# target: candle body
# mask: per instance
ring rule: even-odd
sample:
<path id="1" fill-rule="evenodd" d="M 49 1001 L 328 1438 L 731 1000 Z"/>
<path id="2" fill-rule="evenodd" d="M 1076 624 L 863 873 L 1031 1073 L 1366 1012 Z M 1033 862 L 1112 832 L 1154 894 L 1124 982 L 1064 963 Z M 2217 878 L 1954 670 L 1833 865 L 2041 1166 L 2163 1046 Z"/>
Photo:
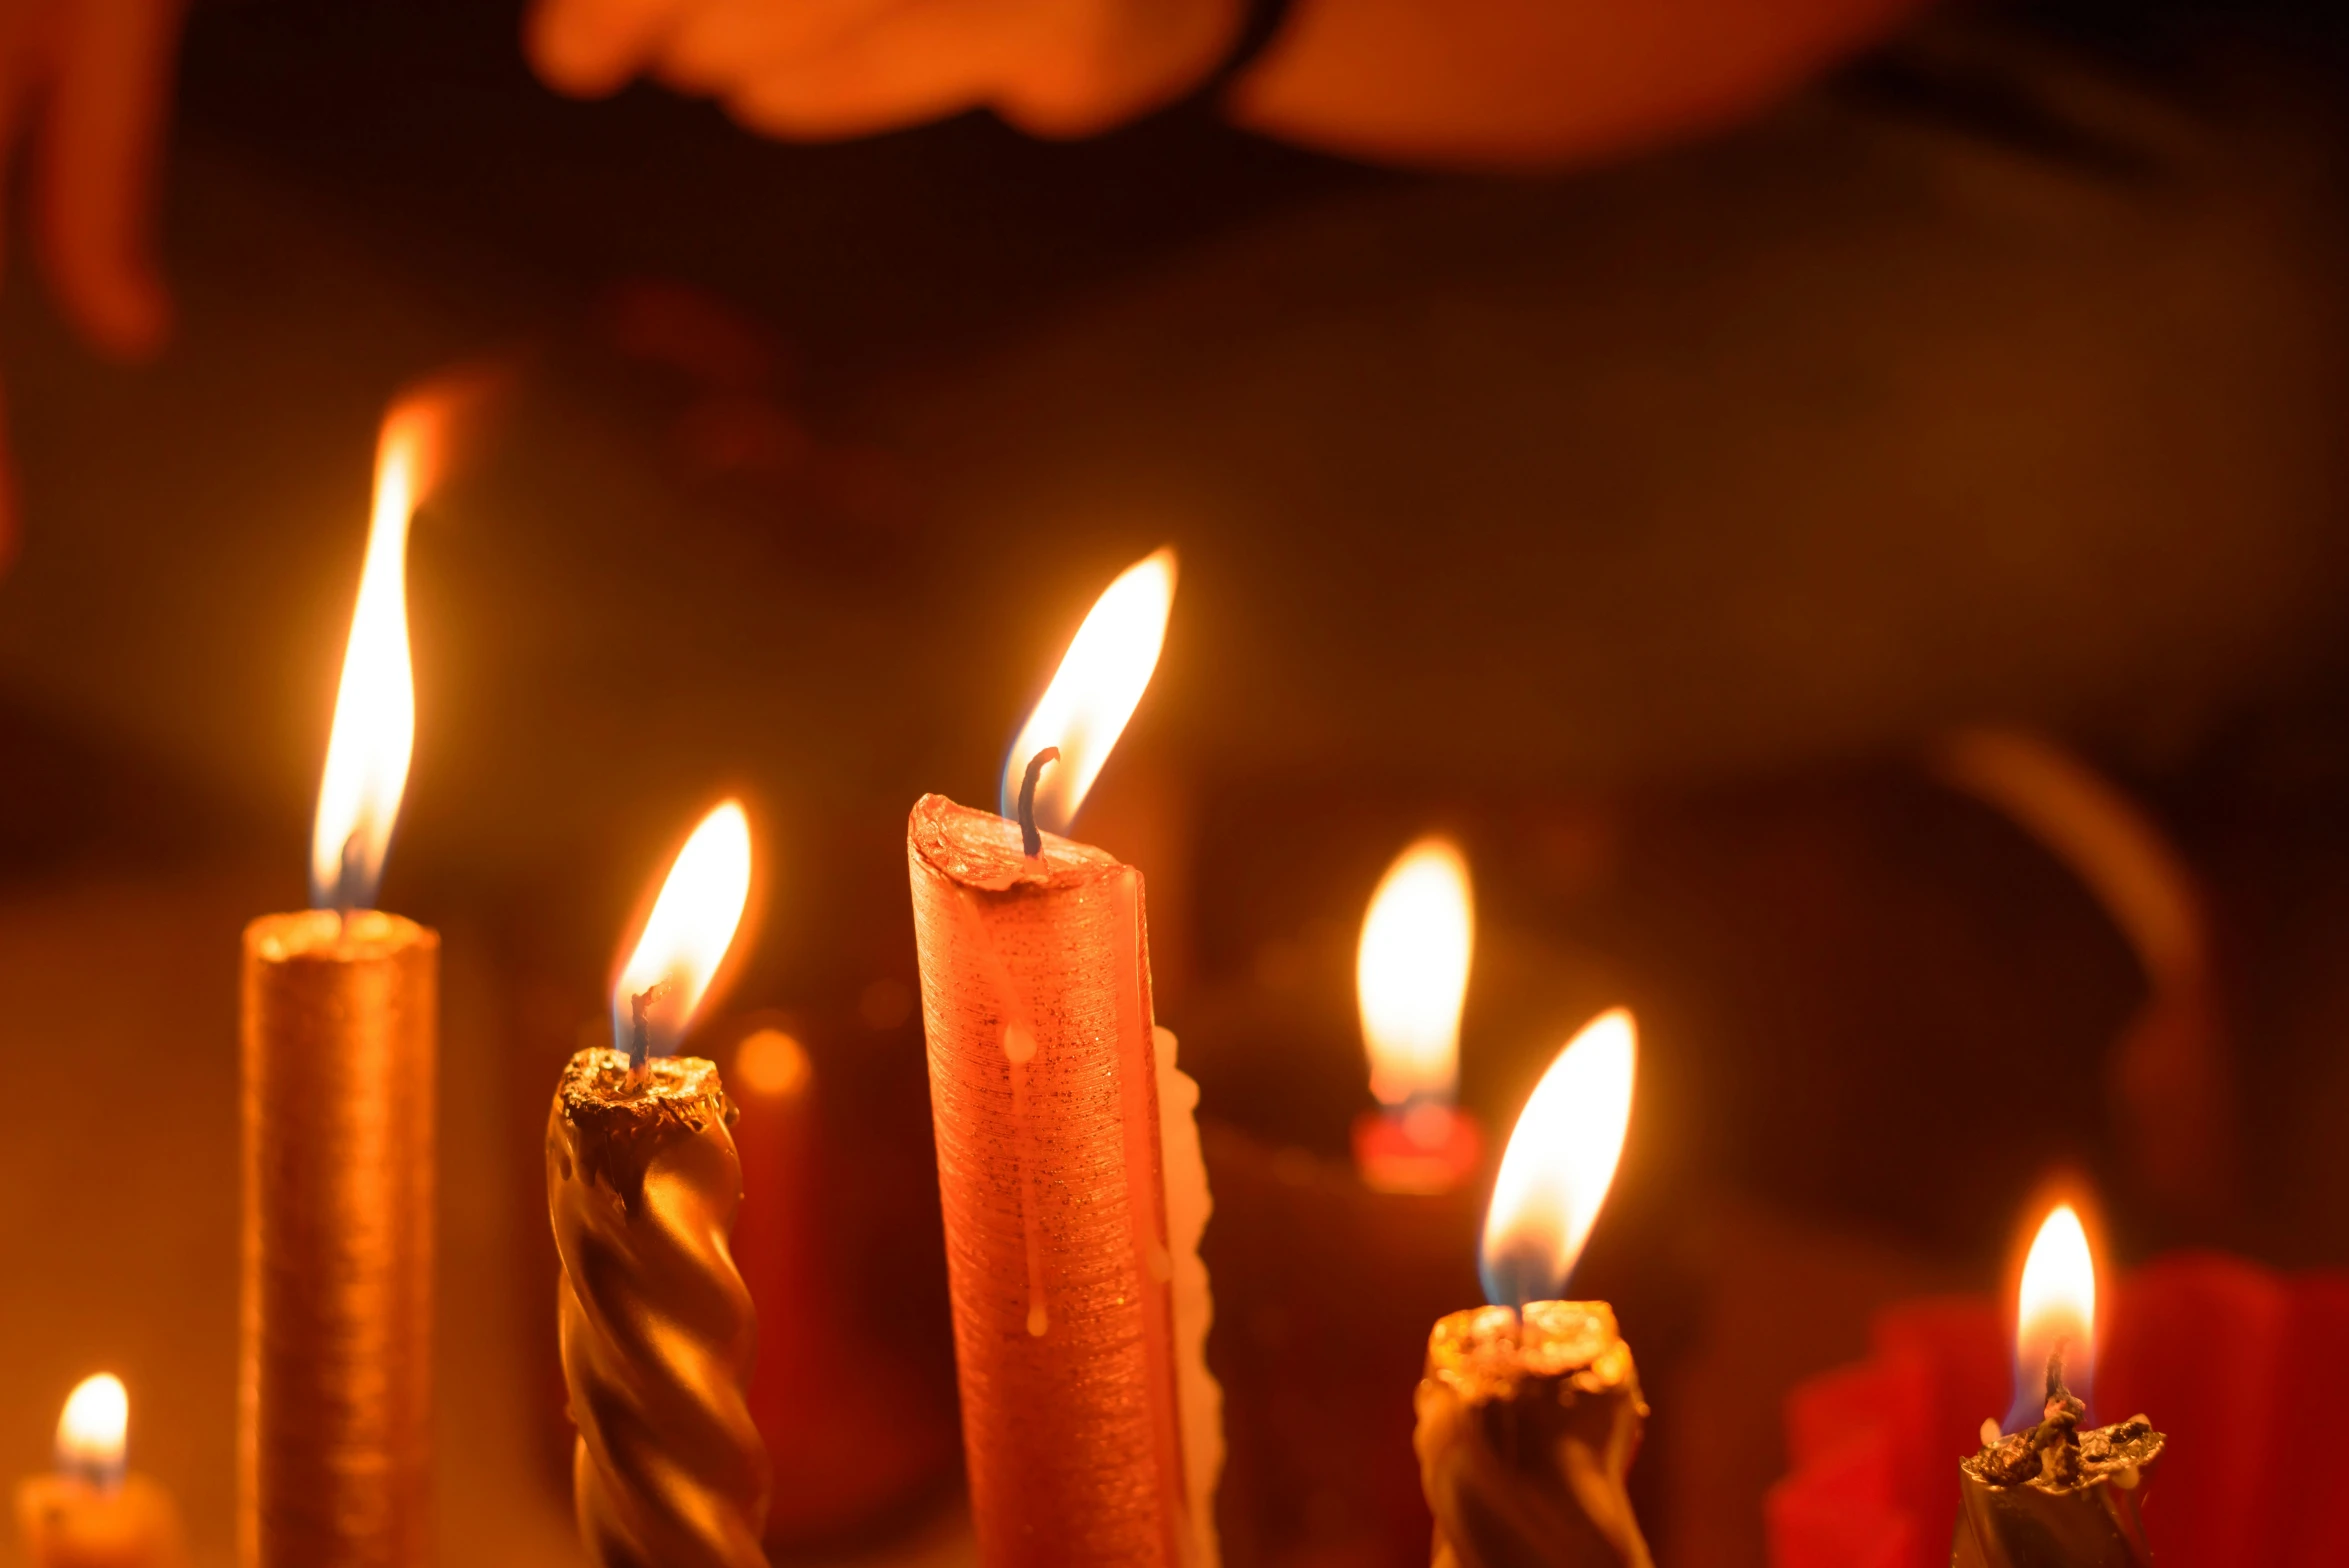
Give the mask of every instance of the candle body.
<path id="1" fill-rule="evenodd" d="M 260 918 L 245 931 L 242 996 L 244 1208 L 240 1433 L 239 1553 L 247 1568 L 404 1568 L 427 1561 L 433 1532 L 429 1513 L 433 1184 L 438 935 L 394 915 L 316 911 Z"/>
<path id="2" fill-rule="evenodd" d="M 743 1192 L 739 1164 L 728 1129 L 729 1107 L 714 1064 L 697 1058 L 655 1058 L 645 1085 L 629 1084 L 627 1057 L 608 1047 L 579 1052 L 565 1070 L 551 1109 L 546 1154 L 550 1214 L 563 1269 L 559 1295 L 561 1355 L 577 1440 L 574 1452 L 574 1500 L 583 1541 L 598 1568 L 761 1568 L 768 1461 L 745 1401 L 757 1334 L 750 1296 L 728 1252 L 727 1236 Z"/>
<path id="3" fill-rule="evenodd" d="M 1205 1568 L 1213 1553 L 1208 1466 L 1217 1445 L 1204 1439 L 1187 1467 L 1182 1406 L 1189 1389 L 1194 1429 L 1210 1421 L 1204 1366 L 1178 1371 L 1178 1359 L 1199 1360 L 1204 1327 L 1175 1322 L 1175 1284 L 1184 1278 L 1193 1313 L 1206 1310 L 1206 1283 L 1193 1254 L 1179 1263 L 1172 1248 L 1141 876 L 1103 852 L 1047 834 L 1039 857 L 1025 857 L 1013 823 L 929 796 L 913 809 L 908 847 L 972 1505 L 983 1559 L 992 1568 L 1020 1565 L 1160 1564 Z M 1206 1189 L 1193 1138 L 1183 1176 L 1185 1237 L 1205 1224 Z"/>
<path id="4" fill-rule="evenodd" d="M 16 1501 L 26 1562 L 33 1568 L 184 1568 L 187 1560 L 177 1513 L 169 1494 L 144 1476 L 133 1474 L 111 1489 L 101 1490 L 75 1475 L 42 1475 L 21 1484 Z"/>
<path id="5" fill-rule="evenodd" d="M 1434 1568 L 1651 1568 L 1651 1559 L 1624 1487 L 1647 1415 L 1630 1352 L 1605 1303 L 1533 1302 L 1520 1313 L 1500 1306 L 1453 1313 L 1437 1323 L 1429 1341 L 1427 1371 L 1418 1389 L 1416 1442 L 1428 1504 L 1435 1517 Z"/>
<path id="6" fill-rule="evenodd" d="M 1960 1462 L 1960 1509 L 1951 1555 L 1952 1568 L 2148 1568 L 2153 1560 L 2140 1512 L 2147 1480 L 2165 1445 L 2165 1438 L 2140 1417 L 2115 1426 L 2047 1440 L 2047 1427 L 2009 1436 Z M 2034 1448 L 2044 1440 L 2069 1454 L 2061 1468 Z"/>

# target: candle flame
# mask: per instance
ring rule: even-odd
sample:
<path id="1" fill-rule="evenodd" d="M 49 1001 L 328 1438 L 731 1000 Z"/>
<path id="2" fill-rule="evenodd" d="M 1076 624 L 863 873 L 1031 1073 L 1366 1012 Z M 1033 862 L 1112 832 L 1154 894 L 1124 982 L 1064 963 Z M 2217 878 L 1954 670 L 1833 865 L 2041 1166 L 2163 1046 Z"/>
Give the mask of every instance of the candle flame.
<path id="1" fill-rule="evenodd" d="M 374 900 L 403 794 L 413 749 L 415 712 L 406 601 L 405 558 L 410 520 L 440 478 L 453 395 L 437 389 L 399 402 L 386 415 L 379 436 L 368 543 L 340 683 L 316 813 L 310 861 L 311 896 L 314 907 L 363 908 Z"/>
<path id="2" fill-rule="evenodd" d="M 1459 849 L 1447 839 L 1429 836 L 1409 846 L 1388 869 L 1373 895 L 1362 926 L 1356 968 L 1357 996 L 1374 1097 L 1387 1106 L 1402 1106 L 1415 1101 L 1452 1102 L 1456 1088 L 1460 1022 L 1472 953 L 1474 924 L 1468 869 Z"/>
<path id="3" fill-rule="evenodd" d="M 1629 1010 L 1617 1007 L 1592 1020 L 1568 1043 L 1534 1089 L 1509 1139 L 1487 1212 L 1480 1251 L 1480 1272 L 1489 1301 L 1522 1309 L 1527 1302 L 1561 1296 L 1610 1186 L 1627 1133 L 1636 1063 L 1636 1029 Z"/>
<path id="4" fill-rule="evenodd" d="M 673 1054 L 732 942 L 748 900 L 752 847 L 747 819 L 741 804 L 728 799 L 703 818 L 676 857 L 633 950 L 615 984 L 611 1002 L 615 1044 L 622 1052 L 633 1049 L 640 1002 L 645 1026 L 647 1055 Z"/>
<path id="5" fill-rule="evenodd" d="M 107 1372 L 87 1378 L 73 1389 L 65 1403 L 56 1431 L 55 1458 L 59 1471 L 79 1476 L 104 1489 L 119 1484 L 125 1471 L 128 1406 L 126 1389 L 119 1378 Z"/>
<path id="6" fill-rule="evenodd" d="M 2092 1251 L 2081 1218 L 2070 1204 L 2059 1204 L 2045 1218 L 2031 1247 L 2020 1280 L 2015 1338 L 2016 1399 L 2006 1422 L 2007 1430 L 2019 1430 L 2042 1420 L 2051 1357 L 2070 1392 L 2084 1402 L 2090 1400 L 2094 1373 L 2095 1269 Z"/>
<path id="7" fill-rule="evenodd" d="M 1001 814 L 1012 817 L 1028 760 L 1047 747 L 1059 747 L 1060 759 L 1042 772 L 1035 795 L 1035 821 L 1041 830 L 1066 834 L 1149 683 L 1162 649 L 1177 577 L 1176 553 L 1166 546 L 1126 570 L 1099 597 L 1064 654 L 1053 679 L 1029 715 L 1006 757 L 1000 795 Z"/>

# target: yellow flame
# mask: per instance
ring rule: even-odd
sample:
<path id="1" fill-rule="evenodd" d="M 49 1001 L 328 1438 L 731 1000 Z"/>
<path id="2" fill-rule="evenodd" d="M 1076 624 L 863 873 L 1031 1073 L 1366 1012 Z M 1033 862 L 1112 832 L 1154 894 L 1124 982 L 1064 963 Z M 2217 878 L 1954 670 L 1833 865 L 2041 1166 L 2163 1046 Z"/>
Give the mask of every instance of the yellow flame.
<path id="1" fill-rule="evenodd" d="M 1635 1076 L 1636 1032 L 1631 1012 L 1618 1007 L 1595 1018 L 1568 1043 L 1538 1084 L 1519 1117 L 1500 1166 L 1484 1226 L 1479 1262 L 1488 1298 L 1496 1304 L 1522 1307 L 1528 1301 L 1556 1297 L 1564 1288 L 1609 1189 L 1625 1141 Z"/>
<path id="2" fill-rule="evenodd" d="M 1356 968 L 1357 997 L 1374 1096 L 1385 1105 L 1401 1106 L 1415 1099 L 1452 1100 L 1456 1088 L 1460 1023 L 1473 945 L 1473 913 L 1467 866 L 1458 848 L 1446 838 L 1427 837 L 1409 846 L 1389 868 L 1373 895 L 1361 929 Z"/>
<path id="3" fill-rule="evenodd" d="M 1162 649 L 1177 577 L 1175 552 L 1166 546 L 1126 570 L 1099 597 L 1064 654 L 1053 679 L 1027 719 L 1006 757 L 1000 796 L 1003 815 L 1013 815 L 1026 768 L 1038 751 L 1058 746 L 1060 759 L 1043 770 L 1035 795 L 1035 821 L 1045 831 L 1066 833 L 1149 683 Z"/>
<path id="4" fill-rule="evenodd" d="M 55 1453 L 58 1469 L 107 1484 L 120 1480 L 124 1468 L 128 1412 L 127 1391 L 119 1378 L 106 1372 L 85 1379 L 72 1390 L 65 1404 L 56 1430 Z"/>
<path id="5" fill-rule="evenodd" d="M 2015 1341 L 2017 1396 L 2009 1427 L 2039 1420 L 2045 1400 L 2045 1381 L 2050 1357 L 2060 1358 L 2062 1378 L 2072 1393 L 2085 1401 L 2090 1397 L 2094 1373 L 2095 1269 L 2091 1248 L 2081 1218 L 2069 1203 L 2053 1208 L 2041 1225 L 2025 1262 L 2019 1291 Z"/>
<path id="6" fill-rule="evenodd" d="M 751 870 L 751 845 L 747 818 L 739 803 L 728 800 L 710 812 L 696 828 L 673 863 L 632 954 L 616 982 L 612 1002 L 616 1041 L 623 1050 L 630 1046 L 637 998 L 650 991 L 644 1010 L 651 1054 L 669 1054 L 686 1029 L 730 946 L 747 903 Z"/>
<path id="7" fill-rule="evenodd" d="M 441 398 L 404 402 L 387 414 L 379 438 L 368 544 L 342 672 L 314 825 L 310 872 L 313 904 L 322 906 L 371 904 L 402 798 L 414 746 L 415 704 L 406 607 L 405 554 L 411 517 L 428 495 L 438 469 L 445 405 Z"/>

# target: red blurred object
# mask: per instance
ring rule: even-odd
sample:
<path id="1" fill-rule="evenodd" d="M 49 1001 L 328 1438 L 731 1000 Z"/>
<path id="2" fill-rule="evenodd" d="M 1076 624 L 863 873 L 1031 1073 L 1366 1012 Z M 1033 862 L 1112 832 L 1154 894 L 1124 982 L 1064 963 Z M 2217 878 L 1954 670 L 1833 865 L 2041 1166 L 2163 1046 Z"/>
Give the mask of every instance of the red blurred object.
<path id="1" fill-rule="evenodd" d="M 771 1553 L 792 1553 L 839 1543 L 887 1527 L 895 1510 L 937 1488 L 953 1467 L 956 1431 L 939 1401 L 886 1347 L 867 1343 L 840 1298 L 841 1276 L 831 1267 L 822 1227 L 823 1174 L 812 1065 L 797 1039 L 770 1023 L 750 1028 L 734 1046 L 725 1076 L 738 1117 L 733 1130 L 746 1190 L 731 1244 L 758 1313 L 759 1346 L 748 1401 L 772 1462 L 773 1487 L 765 1540 Z"/>
<path id="2" fill-rule="evenodd" d="M 2331 1502 L 2349 1451 L 2349 1273 L 2285 1275 L 2221 1254 L 2179 1254 L 2154 1262 L 2122 1282 L 2101 1353 L 2090 1418 L 2101 1423 L 2145 1413 L 2170 1441 L 2144 1515 L 2157 1559 L 2189 1568 L 2338 1568 L 2349 1561 L 2349 1514 Z M 1988 1298 L 1903 1303 L 1877 1318 L 1869 1360 L 1798 1384 L 1785 1403 L 1790 1472 L 1769 1494 L 1766 1516 L 1771 1568 L 1930 1568 L 1947 1561 L 1957 1505 L 1957 1462 L 1979 1446 L 1982 1421 L 2006 1410 L 2012 1392 L 2008 1324 Z"/>
<path id="3" fill-rule="evenodd" d="M 1476 1175 L 1482 1158 L 1482 1136 L 1474 1116 L 1453 1107 L 1427 1104 L 1404 1111 L 1381 1110 L 1362 1113 L 1353 1124 L 1352 1143 L 1357 1168 L 1365 1184 L 1377 1192 L 1431 1195 L 1450 1193 Z"/>

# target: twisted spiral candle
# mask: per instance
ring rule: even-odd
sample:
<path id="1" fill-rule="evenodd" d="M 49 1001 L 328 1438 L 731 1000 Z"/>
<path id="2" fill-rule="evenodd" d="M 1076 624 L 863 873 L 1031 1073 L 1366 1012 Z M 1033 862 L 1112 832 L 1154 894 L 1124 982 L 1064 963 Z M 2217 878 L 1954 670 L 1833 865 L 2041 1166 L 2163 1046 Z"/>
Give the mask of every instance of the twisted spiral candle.
<path id="1" fill-rule="evenodd" d="M 581 1537 L 598 1568 L 759 1568 L 769 1477 L 767 1457 L 745 1402 L 757 1328 L 751 1301 L 726 1243 L 742 1190 L 726 1095 L 714 1064 L 697 1058 L 654 1058 L 636 1075 L 621 1051 L 598 1047 L 576 1054 L 561 1080 L 550 1116 L 547 1155 L 550 1210 L 563 1269 L 560 1297 L 561 1354 L 575 1426 L 574 1493 Z"/>
<path id="2" fill-rule="evenodd" d="M 1439 1321 L 1430 1339 L 1426 1372 L 1416 1395 L 1416 1442 L 1427 1499 L 1435 1521 L 1434 1568 L 1653 1568 L 1624 1486 L 1648 1414 L 1628 1347 L 1618 1334 L 1611 1307 L 1599 1302 L 1534 1301 L 1520 1311 L 1494 1306 L 1454 1313 Z"/>

